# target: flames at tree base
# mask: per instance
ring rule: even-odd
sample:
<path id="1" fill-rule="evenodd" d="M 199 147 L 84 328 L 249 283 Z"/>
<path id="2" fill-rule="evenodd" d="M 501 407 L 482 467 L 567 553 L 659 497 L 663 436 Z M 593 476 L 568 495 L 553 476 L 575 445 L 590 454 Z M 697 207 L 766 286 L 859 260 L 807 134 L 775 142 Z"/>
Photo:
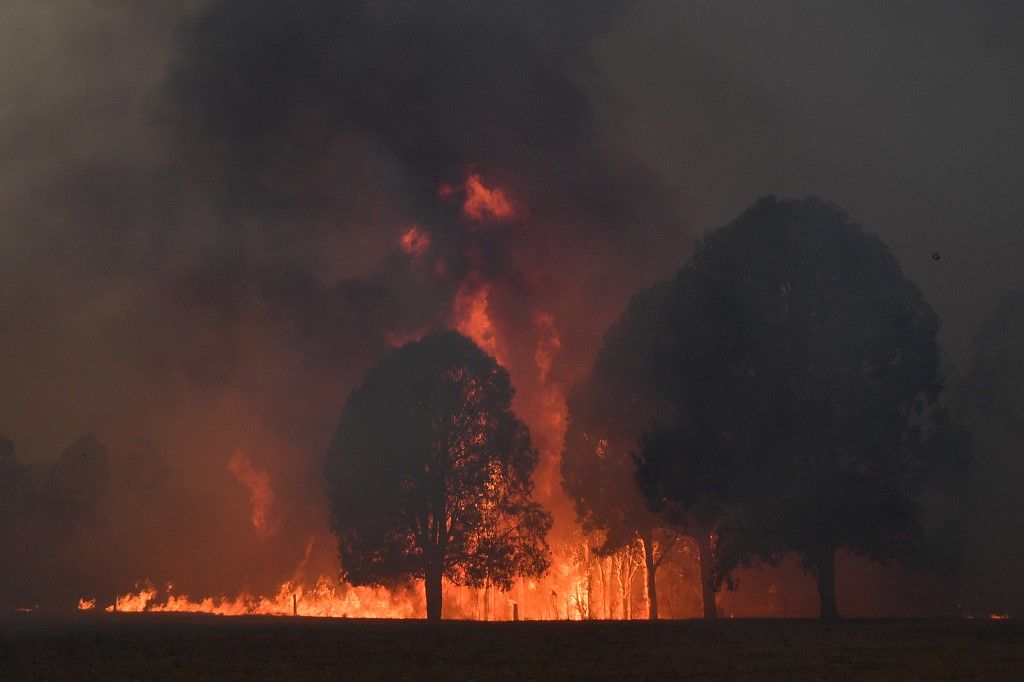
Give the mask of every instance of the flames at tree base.
<path id="1" fill-rule="evenodd" d="M 230 616 L 254 615 L 381 618 L 421 618 L 425 610 L 419 593 L 411 589 L 390 590 L 382 588 L 354 587 L 340 584 L 324 576 L 311 586 L 289 582 L 282 583 L 277 593 L 272 596 L 258 596 L 243 593 L 235 597 L 205 597 L 195 601 L 186 595 L 173 595 L 173 586 L 168 586 L 163 599 L 158 599 L 158 590 L 150 585 L 146 585 L 118 597 L 115 603 L 103 607 L 106 612 L 167 612 L 200 613 Z M 96 599 L 79 601 L 79 610 L 90 610 L 96 608 Z"/>

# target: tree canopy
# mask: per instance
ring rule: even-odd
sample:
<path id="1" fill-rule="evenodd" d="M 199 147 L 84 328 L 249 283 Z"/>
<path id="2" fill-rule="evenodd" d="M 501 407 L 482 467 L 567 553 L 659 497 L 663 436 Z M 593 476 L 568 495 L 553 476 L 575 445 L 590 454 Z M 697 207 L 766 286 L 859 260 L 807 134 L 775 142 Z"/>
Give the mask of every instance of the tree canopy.
<path id="1" fill-rule="evenodd" d="M 644 543 L 650 618 L 658 617 L 656 571 L 675 541 L 677 531 L 648 505 L 637 483 L 634 456 L 639 438 L 668 407 L 658 392 L 655 380 L 654 349 L 648 345 L 662 340 L 652 330 L 661 324 L 666 288 L 663 283 L 635 296 L 619 321 L 607 331 L 590 375 L 571 391 L 567 401 L 568 413 L 566 437 L 561 463 L 562 487 L 575 505 L 577 516 L 585 532 L 598 532 L 604 537 L 595 550 L 600 555 L 615 552 L 639 539 Z"/>
<path id="2" fill-rule="evenodd" d="M 660 424 L 645 442 L 639 475 L 654 505 L 672 501 L 688 506 L 703 498 L 728 504 L 715 560 L 720 579 L 755 555 L 773 560 L 790 551 L 802 554 L 807 567 L 817 575 L 823 617 L 835 616 L 834 556 L 840 546 L 880 560 L 905 557 L 919 550 L 923 534 L 921 495 L 934 468 L 937 449 L 922 447 L 922 426 L 941 389 L 936 316 L 883 243 L 850 221 L 843 211 L 818 199 L 782 200 L 770 196 L 759 201 L 731 224 L 707 235 L 673 282 L 665 357 L 661 359 L 663 388 L 676 410 L 671 422 Z"/>
<path id="3" fill-rule="evenodd" d="M 454 332 L 440 332 L 401 347 L 383 358 L 349 397 L 325 462 L 333 531 L 338 539 L 343 578 L 355 585 L 381 585 L 412 578 L 425 578 L 428 619 L 441 618 L 441 576 L 456 584 L 478 586 L 492 584 L 507 590 L 516 576 L 540 576 L 551 563 L 546 538 L 552 517 L 531 499 L 531 476 L 538 459 L 527 428 L 511 409 L 513 390 L 507 372 L 470 340 Z"/>
<path id="4" fill-rule="evenodd" d="M 971 580 L 964 596 L 970 607 L 985 612 L 1018 612 L 1024 608 L 1024 592 L 1020 579 L 1024 564 L 1024 550 L 1018 540 L 1024 533 L 1024 507 L 1021 503 L 1021 491 L 1024 487 L 1024 290 L 1006 293 L 975 335 L 968 371 L 956 389 L 952 409 L 957 419 L 971 431 L 976 457 L 965 520 L 973 532 L 966 537 L 966 560 Z"/>

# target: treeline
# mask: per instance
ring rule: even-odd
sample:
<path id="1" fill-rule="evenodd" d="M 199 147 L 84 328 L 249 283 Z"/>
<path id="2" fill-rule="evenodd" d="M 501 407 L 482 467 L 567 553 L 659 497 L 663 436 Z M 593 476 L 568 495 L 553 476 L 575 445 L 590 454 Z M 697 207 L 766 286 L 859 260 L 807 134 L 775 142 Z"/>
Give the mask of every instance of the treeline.
<path id="1" fill-rule="evenodd" d="M 794 553 L 817 581 L 821 617 L 836 618 L 835 556 L 838 550 L 932 570 L 956 571 L 955 528 L 963 520 L 954 509 L 967 483 L 971 454 L 966 432 L 954 424 L 941 399 L 944 383 L 937 340 L 938 318 L 882 242 L 851 223 L 842 211 L 819 200 L 789 201 L 766 197 L 731 224 L 706 236 L 677 276 L 636 295 L 617 324 L 608 331 L 591 376 L 574 391 L 569 402 L 569 424 L 562 466 L 564 485 L 586 527 L 604 534 L 601 551 L 610 552 L 638 539 L 648 548 L 648 584 L 651 618 L 657 617 L 658 536 L 688 535 L 698 549 L 705 617 L 716 616 L 715 592 L 730 585 L 734 569 L 757 562 L 775 563 Z"/>
<path id="2" fill-rule="evenodd" d="M 607 333 L 591 373 L 568 396 L 569 421 L 562 461 L 563 484 L 592 543 L 584 553 L 599 557 L 642 548 L 650 618 L 658 618 L 657 570 L 684 537 L 694 542 L 706 617 L 716 617 L 716 592 L 732 587 L 735 569 L 797 556 L 816 581 L 822 618 L 838 617 L 835 564 L 837 551 L 953 576 L 963 589 L 964 608 L 1015 610 L 1022 591 L 997 588 L 999 575 L 1009 580 L 1024 558 L 1011 539 L 1024 527 L 1024 507 L 1016 493 L 1023 479 L 1020 379 L 1024 379 L 1024 307 L 1021 297 L 1007 299 L 978 336 L 975 363 L 962 383 L 947 376 L 937 338 L 939 319 L 881 240 L 866 233 L 837 207 L 816 199 L 797 201 L 767 197 L 725 227 L 707 234 L 678 275 L 637 294 Z M 505 370 L 459 335 L 448 331 L 398 348 L 377 366 L 349 399 L 325 464 L 344 577 L 357 585 L 425 578 L 429 618 L 441 617 L 441 579 L 460 585 L 508 587 L 516 576 L 541 576 L 550 564 L 547 514 L 528 501 L 536 458 L 526 428 L 510 410 L 512 390 Z"/>
<path id="3" fill-rule="evenodd" d="M 643 574 L 651 619 L 659 615 L 658 569 L 692 556 L 707 618 L 717 616 L 715 595 L 734 587 L 735 569 L 797 558 L 816 581 L 822 617 L 838 617 L 835 563 L 837 551 L 951 577 L 964 613 L 1020 613 L 1024 608 L 1019 576 L 1024 566 L 1024 501 L 1024 291 L 1007 295 L 975 337 L 970 363 L 961 376 L 943 357 L 937 339 L 940 321 L 885 245 L 831 205 L 816 199 L 793 201 L 769 197 L 703 239 L 677 275 L 637 294 L 605 337 L 590 374 L 571 391 L 561 474 L 586 538 L 578 561 L 618 576 L 602 576 L 604 616 L 626 616 L 633 575 Z M 442 583 L 507 590 L 518 578 L 542 576 L 551 567 L 550 515 L 531 498 L 538 455 L 526 426 L 512 410 L 513 387 L 505 368 L 459 333 L 442 331 L 393 350 L 378 363 L 349 397 L 324 463 L 331 516 L 344 579 L 355 585 L 389 585 L 424 579 L 429 618 L 442 617 Z M 6 438 L 0 446 L 0 605 L 73 604 L 79 596 L 117 591 L 141 576 L 214 586 L 237 581 L 237 564 L 223 557 L 260 557 L 259 542 L 228 530 L 248 526 L 247 502 L 240 486 L 225 486 L 237 503 L 195 495 L 183 477 L 145 445 L 113 466 L 107 448 L 88 435 L 72 445 L 51 466 L 29 469 Z M 598 616 L 583 594 L 572 603 L 584 617 Z M 613 610 L 615 580 L 620 583 L 623 608 Z"/>
<path id="4" fill-rule="evenodd" d="M 106 604 L 144 578 L 162 587 L 172 581 L 178 588 L 198 594 L 237 591 L 240 580 L 250 585 L 265 572 L 276 577 L 287 568 L 262 565 L 273 561 L 292 567 L 297 559 L 284 549 L 269 557 L 254 534 L 237 532 L 248 527 L 250 514 L 246 491 L 229 477 L 220 460 L 211 462 L 207 476 L 218 494 L 200 489 L 176 461 L 149 442 L 140 441 L 115 452 L 90 433 L 75 440 L 50 462 L 20 453 L 12 440 L 0 436 L 0 609 L 27 608 L 74 608 L 80 598 L 95 598 Z"/>

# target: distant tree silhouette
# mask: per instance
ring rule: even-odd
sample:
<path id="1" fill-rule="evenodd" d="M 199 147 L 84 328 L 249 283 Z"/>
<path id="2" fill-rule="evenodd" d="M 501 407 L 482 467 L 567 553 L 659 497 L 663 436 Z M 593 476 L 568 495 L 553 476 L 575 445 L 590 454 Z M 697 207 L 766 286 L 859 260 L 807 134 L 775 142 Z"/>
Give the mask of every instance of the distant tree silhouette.
<path id="1" fill-rule="evenodd" d="M 28 468 L 17 459 L 14 441 L 0 435 L 0 532 L 7 531 L 20 520 L 24 512 L 27 501 L 32 493 L 32 483 Z"/>
<path id="2" fill-rule="evenodd" d="M 719 581 L 755 555 L 774 560 L 791 551 L 802 554 L 806 568 L 816 575 L 822 618 L 836 618 L 834 553 L 840 546 L 877 560 L 908 558 L 921 550 L 924 533 L 921 501 L 941 450 L 922 446 L 922 428 L 942 387 L 936 339 L 939 320 L 882 242 L 850 222 L 844 212 L 817 199 L 797 200 L 761 199 L 733 223 L 706 236 L 674 283 L 673 316 L 663 334 L 670 340 L 662 366 L 668 395 L 676 391 L 674 419 L 653 431 L 641 457 L 640 477 L 653 502 L 674 501 L 686 505 L 703 496 L 731 506 L 723 516 L 716 560 Z M 718 462 L 725 477 L 690 461 L 694 452 L 705 451 L 696 462 Z"/>
<path id="3" fill-rule="evenodd" d="M 511 410 L 513 391 L 507 372 L 470 340 L 454 332 L 434 333 L 384 356 L 348 398 L 325 463 L 333 531 L 338 539 L 343 578 L 356 585 L 381 585 L 412 578 L 424 578 L 428 620 L 441 618 L 442 576 L 459 585 L 510 587 L 515 576 L 541 576 L 551 564 L 546 538 L 552 517 L 531 499 L 531 475 L 538 460 L 526 426 Z"/>
<path id="4" fill-rule="evenodd" d="M 649 332 L 663 313 L 662 299 L 665 287 L 661 285 L 636 296 L 619 321 L 608 330 L 590 376 L 571 391 L 567 401 L 568 417 L 566 440 L 561 462 L 562 486 L 575 505 L 578 518 L 586 532 L 603 532 L 603 542 L 593 550 L 599 555 L 609 555 L 640 539 L 644 545 L 650 620 L 658 618 L 656 570 L 668 555 L 680 532 L 649 507 L 637 483 L 634 455 L 640 437 L 667 407 L 657 392 L 657 386 L 652 376 L 654 353 L 644 342 L 655 337 Z"/>
<path id="5" fill-rule="evenodd" d="M 32 481 L 27 467 L 17 460 L 14 441 L 0 435 L 0 545 L 3 549 L 0 553 L 0 606 L 12 606 L 18 596 L 16 586 L 24 567 L 19 564 L 19 550 L 17 546 L 17 534 L 23 519 L 28 502 L 33 492 Z"/>
<path id="6" fill-rule="evenodd" d="M 33 503 L 34 511 L 47 520 L 58 534 L 69 533 L 80 525 L 98 522 L 103 514 L 103 510 L 111 485 L 111 470 L 108 448 L 97 439 L 94 434 L 89 433 L 80 437 L 61 453 L 59 459 L 51 466 L 42 482 L 37 496 Z"/>
<path id="7" fill-rule="evenodd" d="M 972 531 L 966 538 L 966 564 L 969 582 L 965 598 L 971 606 L 984 612 L 1024 612 L 1024 588 L 1020 582 L 1024 568 L 1024 548 L 1019 540 L 1024 534 L 1024 390 L 1024 289 L 1004 294 L 993 313 L 981 326 L 973 340 L 970 366 L 954 392 L 951 411 L 971 432 L 976 456 L 966 520 Z"/>

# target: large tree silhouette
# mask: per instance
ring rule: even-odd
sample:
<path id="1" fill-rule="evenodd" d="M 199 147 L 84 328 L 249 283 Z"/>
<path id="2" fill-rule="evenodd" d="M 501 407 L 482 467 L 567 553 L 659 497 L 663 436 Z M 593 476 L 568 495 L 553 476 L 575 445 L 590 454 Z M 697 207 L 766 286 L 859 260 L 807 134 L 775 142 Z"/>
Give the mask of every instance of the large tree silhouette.
<path id="1" fill-rule="evenodd" d="M 822 617 L 837 617 L 834 564 L 836 549 L 843 547 L 877 560 L 906 558 L 920 550 L 924 533 L 921 499 L 941 449 L 922 447 L 921 428 L 941 388 L 936 337 L 938 319 L 881 241 L 865 233 L 841 211 L 819 200 L 762 199 L 730 225 L 707 235 L 673 285 L 682 302 L 664 334 L 671 339 L 663 365 L 667 392 L 677 391 L 677 413 L 670 425 L 661 425 L 644 451 L 640 474 L 655 503 L 672 500 L 687 504 L 709 490 L 730 504 L 716 558 L 720 578 L 755 555 L 775 559 L 790 551 L 801 553 L 807 568 L 817 576 Z M 728 477 L 702 480 L 686 462 L 695 448 L 716 455 Z"/>
<path id="2" fill-rule="evenodd" d="M 668 407 L 659 394 L 652 376 L 654 351 L 646 341 L 661 341 L 651 334 L 663 314 L 664 284 L 636 296 L 618 322 L 607 331 L 590 376 L 572 390 L 567 401 L 568 419 L 565 446 L 561 462 L 562 486 L 575 505 L 577 516 L 586 532 L 602 532 L 604 540 L 594 550 L 600 555 L 612 554 L 639 539 L 644 545 L 650 620 L 658 619 L 657 569 L 668 555 L 679 531 L 667 523 L 662 515 L 651 510 L 637 483 L 634 455 L 640 437 Z"/>
<path id="3" fill-rule="evenodd" d="M 468 339 L 452 331 L 433 334 L 395 350 L 379 362 L 349 397 L 325 462 L 333 532 L 337 535 L 344 579 L 356 585 L 381 585 L 412 578 L 424 578 L 428 620 L 441 618 L 443 576 L 456 584 L 478 586 L 492 584 L 507 590 L 516 576 L 540 576 L 548 569 L 550 558 L 545 536 L 551 525 L 550 515 L 531 499 L 531 475 L 538 460 L 526 426 L 510 409 L 513 391 L 507 372 Z"/>
<path id="4" fill-rule="evenodd" d="M 969 580 L 966 597 L 972 608 L 985 612 L 1024 612 L 1024 596 L 1020 576 L 1024 568 L 1024 549 L 1019 541 L 1024 533 L 1024 503 L 1020 494 L 1024 486 L 1024 290 L 1005 293 L 990 317 L 983 323 L 974 338 L 970 367 L 954 393 L 953 412 L 971 432 L 977 454 L 965 522 L 974 530 L 966 539 L 968 549 L 966 559 Z"/>

